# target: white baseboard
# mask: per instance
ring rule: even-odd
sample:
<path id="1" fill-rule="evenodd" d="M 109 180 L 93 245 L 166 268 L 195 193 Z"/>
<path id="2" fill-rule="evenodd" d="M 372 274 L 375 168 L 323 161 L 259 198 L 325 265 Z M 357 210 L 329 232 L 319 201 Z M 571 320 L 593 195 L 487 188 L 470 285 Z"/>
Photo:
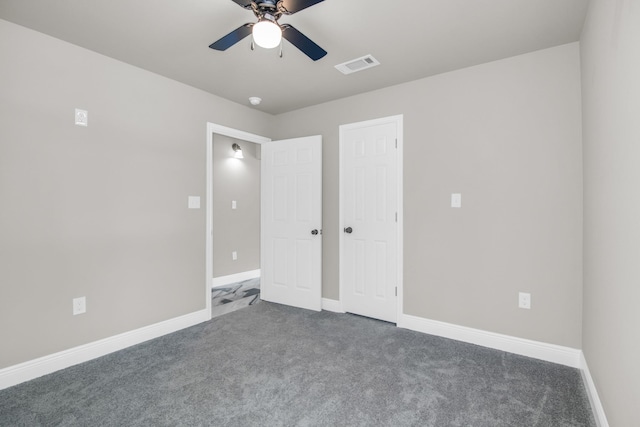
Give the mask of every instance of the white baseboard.
<path id="1" fill-rule="evenodd" d="M 408 329 L 491 348 L 564 365 L 576 368 L 581 368 L 581 350 L 500 334 L 471 328 L 409 315 L 402 314 L 396 326 Z"/>
<path id="2" fill-rule="evenodd" d="M 581 371 L 583 380 L 591 406 L 597 426 L 600 427 L 610 427 L 607 419 L 594 382 L 588 367 L 584 354 L 581 351 Z"/>
<path id="3" fill-rule="evenodd" d="M 339 313 L 345 313 L 344 309 L 343 309 L 341 301 L 337 300 L 322 298 L 322 310 Z"/>
<path id="4" fill-rule="evenodd" d="M 210 319 L 210 311 L 205 309 L 138 329 L 66 350 L 9 367 L 0 370 L 0 390 L 10 387 L 71 366 L 91 360 L 128 347 L 180 330 L 200 323 Z"/>
<path id="5" fill-rule="evenodd" d="M 259 278 L 261 276 L 261 272 L 260 268 L 255 270 L 247 271 L 229 275 L 224 276 L 214 277 L 212 281 L 212 288 L 223 286 L 234 283 L 255 278 Z"/>

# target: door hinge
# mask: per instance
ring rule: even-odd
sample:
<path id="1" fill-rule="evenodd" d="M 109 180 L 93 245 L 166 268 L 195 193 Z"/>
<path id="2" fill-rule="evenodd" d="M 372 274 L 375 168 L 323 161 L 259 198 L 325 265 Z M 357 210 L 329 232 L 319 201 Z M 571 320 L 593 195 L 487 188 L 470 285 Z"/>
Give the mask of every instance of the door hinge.
<path id="1" fill-rule="evenodd" d="M 395 294 L 396 298 L 398 294 L 397 290 L 397 287 L 395 287 Z"/>
<path id="2" fill-rule="evenodd" d="M 398 220 L 398 214 L 396 211 L 395 216 L 395 221 L 397 224 Z"/>
<path id="3" fill-rule="evenodd" d="M 395 142 L 395 147 L 397 150 L 398 146 L 398 141 L 396 137 Z"/>

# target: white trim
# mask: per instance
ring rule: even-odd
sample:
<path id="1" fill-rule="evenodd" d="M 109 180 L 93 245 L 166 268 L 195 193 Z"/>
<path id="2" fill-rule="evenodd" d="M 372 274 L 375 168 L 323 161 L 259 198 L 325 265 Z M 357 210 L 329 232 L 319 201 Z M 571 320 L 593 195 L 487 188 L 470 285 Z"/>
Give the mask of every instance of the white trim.
<path id="1" fill-rule="evenodd" d="M 342 210 L 344 195 L 341 181 L 344 167 L 343 159 L 341 154 L 344 139 L 343 135 L 346 130 L 390 123 L 396 123 L 397 153 L 396 159 L 397 205 L 397 246 L 396 250 L 397 256 L 397 275 L 396 322 L 403 316 L 403 268 L 404 264 L 403 243 L 404 230 L 403 213 L 403 193 L 404 189 L 403 184 L 403 114 L 392 116 L 342 125 L 339 126 L 339 243 L 339 284 L 340 308 L 343 310 L 341 302 L 344 300 L 344 281 L 342 275 L 343 270 L 342 265 L 342 255 L 344 240 L 344 233 L 342 232 L 344 225 L 343 210 Z"/>
<path id="2" fill-rule="evenodd" d="M 397 273 L 397 319 L 401 318 L 404 312 L 403 303 L 404 277 L 403 279 L 404 254 L 403 250 L 404 246 L 404 219 L 403 208 L 404 204 L 403 197 L 404 192 L 403 175 L 403 151 L 404 147 L 403 120 L 403 115 L 398 115 L 393 117 L 397 124 L 397 189 L 397 210 L 398 214 L 397 223 L 397 252 L 398 256 Z"/>
<path id="3" fill-rule="evenodd" d="M 203 322 L 210 319 L 210 310 L 203 309 L 199 311 L 188 314 L 107 338 L 42 357 L 16 365 L 5 368 L 0 370 L 0 390 L 81 363 L 103 356 L 108 354 Z"/>
<path id="4" fill-rule="evenodd" d="M 217 134 L 233 138 L 242 140 L 253 143 L 260 144 L 271 141 L 271 138 L 269 138 L 254 134 L 240 130 L 208 122 L 207 125 L 208 135 Z"/>
<path id="5" fill-rule="evenodd" d="M 207 123 L 206 148 L 206 181 L 205 185 L 206 197 L 206 203 L 205 214 L 206 218 L 205 243 L 205 308 L 209 314 L 209 319 L 211 319 L 211 294 L 213 270 L 213 203 L 212 201 L 213 189 L 213 129 L 214 125 L 211 123 Z"/>
<path id="6" fill-rule="evenodd" d="M 560 364 L 576 368 L 581 368 L 580 350 L 572 348 L 495 333 L 409 315 L 403 314 L 398 320 L 397 326 L 403 328 L 473 344 Z"/>
<path id="7" fill-rule="evenodd" d="M 344 309 L 343 309 L 341 301 L 332 299 L 322 298 L 322 310 L 338 313 L 345 313 Z"/>
<path id="8" fill-rule="evenodd" d="M 583 380 L 591 406 L 597 426 L 600 427 L 610 427 L 608 422 L 594 382 L 587 364 L 583 351 L 580 355 L 581 363 L 581 372 Z"/>
<path id="9" fill-rule="evenodd" d="M 261 275 L 261 269 L 254 269 L 256 270 L 247 271 L 224 276 L 215 277 L 212 281 L 212 288 L 223 286 L 234 283 L 255 278 L 259 278 Z"/>
<path id="10" fill-rule="evenodd" d="M 212 201 L 213 191 L 213 160 L 212 156 L 213 150 L 213 142 L 214 134 L 226 136 L 258 144 L 271 141 L 271 139 L 236 129 L 231 128 L 213 123 L 207 121 L 206 150 L 206 207 L 205 264 L 205 299 L 206 309 L 209 314 L 209 319 L 211 319 L 211 289 L 213 286 L 213 205 Z"/>

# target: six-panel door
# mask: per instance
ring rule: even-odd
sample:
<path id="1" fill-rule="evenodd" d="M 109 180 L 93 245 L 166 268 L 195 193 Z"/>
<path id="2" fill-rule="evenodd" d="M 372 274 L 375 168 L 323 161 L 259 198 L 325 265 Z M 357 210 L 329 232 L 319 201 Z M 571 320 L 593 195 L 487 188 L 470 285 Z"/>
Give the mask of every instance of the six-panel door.
<path id="1" fill-rule="evenodd" d="M 270 142 L 262 144 L 262 174 L 261 273 L 262 277 L 261 294 L 263 300 L 319 311 L 321 307 L 322 206 L 322 141 L 320 136 L 309 137 Z"/>

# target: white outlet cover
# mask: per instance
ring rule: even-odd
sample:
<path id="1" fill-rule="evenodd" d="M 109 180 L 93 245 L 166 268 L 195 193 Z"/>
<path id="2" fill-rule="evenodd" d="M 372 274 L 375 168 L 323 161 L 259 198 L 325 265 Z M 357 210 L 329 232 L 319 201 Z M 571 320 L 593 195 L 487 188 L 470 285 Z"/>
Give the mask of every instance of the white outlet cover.
<path id="1" fill-rule="evenodd" d="M 237 208 L 237 204 L 235 200 L 232 200 L 232 209 L 236 209 Z"/>
<path id="2" fill-rule="evenodd" d="M 519 308 L 527 309 L 531 309 L 531 294 L 529 293 L 520 292 L 519 295 Z"/>
<path id="3" fill-rule="evenodd" d="M 78 298 L 74 298 L 72 302 L 73 304 L 73 315 L 77 315 L 82 314 L 86 312 L 86 297 L 80 297 Z"/>
<path id="4" fill-rule="evenodd" d="M 234 251 L 232 253 L 232 260 L 235 260 L 233 261 L 237 260 L 237 253 L 238 252 Z"/>
<path id="5" fill-rule="evenodd" d="M 75 109 L 75 124 L 79 126 L 88 126 L 88 111 L 79 109 Z"/>
<path id="6" fill-rule="evenodd" d="M 188 208 L 191 209 L 200 209 L 200 197 L 198 196 L 189 196 L 188 199 Z"/>

